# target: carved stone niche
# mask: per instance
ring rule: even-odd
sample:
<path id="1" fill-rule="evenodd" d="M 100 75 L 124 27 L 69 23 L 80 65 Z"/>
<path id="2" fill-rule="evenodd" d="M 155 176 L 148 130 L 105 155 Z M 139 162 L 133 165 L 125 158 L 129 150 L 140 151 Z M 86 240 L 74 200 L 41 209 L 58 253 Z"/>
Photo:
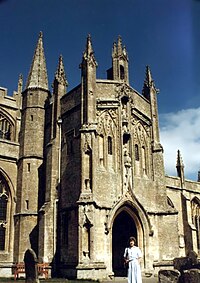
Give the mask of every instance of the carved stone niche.
<path id="1" fill-rule="evenodd" d="M 123 144 L 127 144 L 130 139 L 130 137 L 131 137 L 129 132 L 127 132 L 123 134 Z"/>
<path id="2" fill-rule="evenodd" d="M 121 98 L 122 108 L 122 122 L 126 122 L 127 120 L 127 104 L 129 100 L 129 97 L 128 96 L 124 96 Z"/>
<path id="3" fill-rule="evenodd" d="M 121 99 L 122 105 L 124 105 L 128 103 L 129 99 L 130 98 L 126 95 L 122 96 Z"/>

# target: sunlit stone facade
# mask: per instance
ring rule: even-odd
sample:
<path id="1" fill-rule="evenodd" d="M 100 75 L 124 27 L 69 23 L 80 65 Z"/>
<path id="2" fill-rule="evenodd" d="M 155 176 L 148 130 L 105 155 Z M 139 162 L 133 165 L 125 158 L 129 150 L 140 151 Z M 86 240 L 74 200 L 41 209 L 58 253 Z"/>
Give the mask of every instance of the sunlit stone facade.
<path id="1" fill-rule="evenodd" d="M 156 273 L 162 265 L 171 268 L 173 257 L 184 256 L 192 249 L 199 255 L 200 245 L 200 224 L 199 220 L 200 196 L 200 183 L 184 179 L 184 167 L 179 151 L 177 157 L 177 177 L 166 176 L 164 168 L 163 148 L 160 142 L 158 118 L 157 92 L 149 66 L 146 70 L 143 90 L 140 94 L 129 84 L 128 57 L 126 49 L 122 45 L 121 37 L 112 47 L 112 66 L 107 72 L 107 79 L 97 79 L 96 74 L 97 63 L 94 54 L 90 36 L 88 36 L 80 67 L 81 71 L 81 83 L 68 92 L 62 56 L 60 57 L 53 83 L 52 94 L 49 90 L 42 34 L 40 34 L 25 88 L 20 75 L 17 90 L 12 97 L 8 96 L 5 88 L 0 87 L 0 276 L 11 276 L 13 263 L 23 261 L 25 250 L 31 247 L 36 253 L 40 262 L 49 262 L 52 266 L 52 276 L 63 276 L 71 278 L 100 279 L 123 275 L 123 253 L 129 236 L 135 236 L 143 254 L 143 259 L 141 263 L 143 273 L 148 272 Z"/>

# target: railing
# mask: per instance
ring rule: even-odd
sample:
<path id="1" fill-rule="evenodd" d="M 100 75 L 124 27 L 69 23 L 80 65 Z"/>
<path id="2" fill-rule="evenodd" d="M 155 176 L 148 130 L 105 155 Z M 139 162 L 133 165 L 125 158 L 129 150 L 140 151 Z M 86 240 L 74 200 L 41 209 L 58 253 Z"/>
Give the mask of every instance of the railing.
<path id="1" fill-rule="evenodd" d="M 44 275 L 46 280 L 47 278 L 48 280 L 50 266 L 49 265 L 48 263 L 39 263 L 37 264 L 38 276 L 40 275 Z M 22 261 L 22 263 L 17 263 L 14 267 L 14 280 L 18 279 L 20 273 L 26 274 L 25 273 L 25 265 Z"/>

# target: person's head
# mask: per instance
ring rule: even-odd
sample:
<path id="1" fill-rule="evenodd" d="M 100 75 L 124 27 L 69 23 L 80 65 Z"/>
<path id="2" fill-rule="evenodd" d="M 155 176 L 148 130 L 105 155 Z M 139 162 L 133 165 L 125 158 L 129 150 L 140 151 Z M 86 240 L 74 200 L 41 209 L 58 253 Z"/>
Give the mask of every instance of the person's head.
<path id="1" fill-rule="evenodd" d="M 135 245 L 136 244 L 136 240 L 135 237 L 131 236 L 129 239 L 129 244 L 131 247 Z"/>

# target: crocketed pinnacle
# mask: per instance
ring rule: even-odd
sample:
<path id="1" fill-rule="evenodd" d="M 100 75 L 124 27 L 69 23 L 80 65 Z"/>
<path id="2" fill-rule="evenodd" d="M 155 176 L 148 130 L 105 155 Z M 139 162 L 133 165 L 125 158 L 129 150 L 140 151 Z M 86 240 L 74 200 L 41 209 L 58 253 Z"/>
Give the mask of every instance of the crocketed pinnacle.
<path id="1" fill-rule="evenodd" d="M 91 40 L 91 35 L 89 34 L 87 38 L 86 49 L 83 55 L 83 58 L 84 60 L 89 62 L 89 64 L 94 64 L 92 65 L 97 66 L 97 64 L 96 60 L 94 56 L 94 53 Z"/>
<path id="2" fill-rule="evenodd" d="M 112 56 L 113 58 L 118 57 L 118 58 L 123 57 L 127 58 L 125 59 L 128 60 L 128 54 L 125 46 L 122 46 L 122 39 L 120 35 L 119 34 L 117 42 L 118 43 L 114 42 L 112 52 Z"/>
<path id="3" fill-rule="evenodd" d="M 181 181 L 181 185 L 183 188 L 184 184 L 184 178 L 185 180 L 184 173 L 184 166 L 180 152 L 180 150 L 178 150 L 177 155 L 177 162 L 176 166 L 177 170 L 177 174 Z"/>
<path id="4" fill-rule="evenodd" d="M 21 94 L 22 93 L 23 85 L 23 76 L 21 73 L 19 76 L 18 82 L 18 86 L 17 90 L 18 94 Z"/>
<path id="5" fill-rule="evenodd" d="M 121 55 L 122 53 L 123 48 L 122 47 L 122 40 L 121 36 L 118 36 L 118 45 L 117 43 L 118 49 L 118 55 Z"/>
<path id="6" fill-rule="evenodd" d="M 68 86 L 68 84 L 65 73 L 63 59 L 62 55 L 60 55 L 59 60 L 58 66 L 57 70 L 55 74 L 55 78 L 59 83 L 63 85 Z"/>
<path id="7" fill-rule="evenodd" d="M 150 90 L 153 86 L 156 90 L 153 79 L 152 78 L 151 71 L 149 66 L 146 66 L 146 70 L 144 83 L 142 93 L 144 96 L 145 97 L 148 99 L 150 98 Z"/>
<path id="8" fill-rule="evenodd" d="M 41 88 L 47 90 L 48 90 L 48 80 L 47 75 L 46 62 L 44 53 L 43 42 L 43 36 L 42 32 L 40 32 L 38 41 L 33 58 L 27 81 L 26 88 Z"/>
<path id="9" fill-rule="evenodd" d="M 180 167 L 184 168 L 184 166 L 180 151 L 179 149 L 177 152 L 177 160 L 176 167 L 182 168 Z"/>
<path id="10" fill-rule="evenodd" d="M 153 81 L 150 68 L 149 66 L 146 66 L 146 74 L 144 83 L 145 83 L 147 87 L 151 87 L 151 86 L 153 82 Z"/>

